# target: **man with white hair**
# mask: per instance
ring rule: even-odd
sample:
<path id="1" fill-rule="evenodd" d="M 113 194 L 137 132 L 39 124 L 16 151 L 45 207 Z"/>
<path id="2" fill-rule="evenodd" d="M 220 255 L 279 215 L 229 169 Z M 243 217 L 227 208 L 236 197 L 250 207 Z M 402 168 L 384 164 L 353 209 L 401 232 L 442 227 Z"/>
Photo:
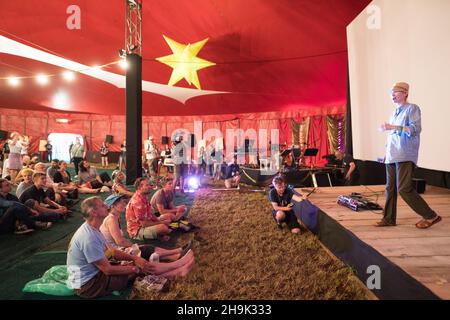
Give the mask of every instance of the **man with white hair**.
<path id="1" fill-rule="evenodd" d="M 68 287 L 75 289 L 75 293 L 79 296 L 85 298 L 94 298 L 108 295 L 114 291 L 119 291 L 125 289 L 131 281 L 135 279 L 138 274 L 150 274 L 154 269 L 150 263 L 144 259 L 138 256 L 133 256 L 110 246 L 100 230 L 100 228 L 104 220 L 108 215 L 108 208 L 99 197 L 91 197 L 84 200 L 81 205 L 81 209 L 83 217 L 86 221 L 75 233 L 70 243 L 67 256 L 67 264 L 69 276 L 67 283 Z M 113 258 L 120 261 L 131 261 L 132 265 L 111 265 L 108 259 Z"/>
<path id="2" fill-rule="evenodd" d="M 421 112 L 418 106 L 407 101 L 409 93 L 409 84 L 403 82 L 399 82 L 394 85 L 391 92 L 392 100 L 396 107 L 389 122 L 382 124 L 381 129 L 388 132 L 386 147 L 386 154 L 385 158 L 387 182 L 386 187 L 386 201 L 383 219 L 375 224 L 378 227 L 396 226 L 397 194 L 398 192 L 403 199 L 417 214 L 421 215 L 423 219 L 415 224 L 417 228 L 422 229 L 429 228 L 443 219 L 435 212 L 434 212 L 417 192 L 413 185 L 412 176 L 418 160 L 418 154 L 420 142 L 421 124 Z"/>

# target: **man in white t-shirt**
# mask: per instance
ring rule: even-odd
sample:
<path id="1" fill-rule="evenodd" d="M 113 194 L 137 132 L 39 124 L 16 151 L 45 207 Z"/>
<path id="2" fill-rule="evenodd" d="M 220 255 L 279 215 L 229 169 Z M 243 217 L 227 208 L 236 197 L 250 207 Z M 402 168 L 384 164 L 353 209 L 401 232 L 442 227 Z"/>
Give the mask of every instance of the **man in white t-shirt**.
<path id="1" fill-rule="evenodd" d="M 77 295 L 84 298 L 93 298 L 108 295 L 114 291 L 119 291 L 125 289 L 128 285 L 140 273 L 148 274 L 152 271 L 149 262 L 138 256 L 133 256 L 110 247 L 99 229 L 108 214 L 108 208 L 99 197 L 91 197 L 84 200 L 81 205 L 82 215 L 86 221 L 75 233 L 70 243 L 67 256 L 67 264 L 69 276 L 67 282 L 68 287 L 74 289 Z M 127 261 L 131 261 L 132 265 L 111 265 L 108 259 L 112 257 L 117 260 Z"/>

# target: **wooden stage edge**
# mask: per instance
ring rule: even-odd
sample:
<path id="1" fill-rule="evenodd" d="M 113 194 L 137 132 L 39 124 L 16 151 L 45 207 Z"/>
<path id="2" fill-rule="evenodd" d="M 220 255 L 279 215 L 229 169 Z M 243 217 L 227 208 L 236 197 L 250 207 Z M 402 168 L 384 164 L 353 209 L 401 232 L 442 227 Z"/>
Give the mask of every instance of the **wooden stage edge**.
<path id="1" fill-rule="evenodd" d="M 382 218 L 382 212 L 361 211 L 355 212 L 348 208 L 338 205 L 336 200 L 339 195 L 348 195 L 353 192 L 360 193 L 384 207 L 385 197 L 384 186 L 318 187 L 309 197 L 309 201 L 344 228 L 398 267 L 431 291 L 435 295 L 442 299 L 450 300 L 450 189 L 428 186 L 425 193 L 421 195 L 434 211 L 442 217 L 442 221 L 428 229 L 422 230 L 415 227 L 415 223 L 421 219 L 398 195 L 397 208 L 397 226 L 380 228 L 373 226 L 375 222 Z M 309 193 L 313 188 L 297 188 L 296 191 L 302 194 Z M 298 201 L 299 197 L 294 197 L 294 201 Z M 383 269 L 380 274 L 383 276 Z M 404 297 L 394 297 L 400 299 Z"/>

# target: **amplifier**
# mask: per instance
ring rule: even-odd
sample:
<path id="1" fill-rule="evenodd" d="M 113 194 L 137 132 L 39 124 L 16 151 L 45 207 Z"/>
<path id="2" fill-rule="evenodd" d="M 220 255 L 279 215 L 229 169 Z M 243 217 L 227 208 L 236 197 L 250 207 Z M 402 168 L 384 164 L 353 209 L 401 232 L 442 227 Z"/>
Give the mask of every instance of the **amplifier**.
<path id="1" fill-rule="evenodd" d="M 352 193 L 351 195 L 340 195 L 337 200 L 337 203 L 341 205 L 345 206 L 353 210 L 353 211 L 366 210 L 383 210 L 383 208 L 376 203 L 369 200 L 361 195 L 356 193 Z"/>
<path id="2" fill-rule="evenodd" d="M 337 203 L 340 205 L 345 206 L 353 210 L 354 211 L 358 211 L 358 202 L 350 197 L 349 196 L 341 195 L 340 195 L 337 200 Z"/>

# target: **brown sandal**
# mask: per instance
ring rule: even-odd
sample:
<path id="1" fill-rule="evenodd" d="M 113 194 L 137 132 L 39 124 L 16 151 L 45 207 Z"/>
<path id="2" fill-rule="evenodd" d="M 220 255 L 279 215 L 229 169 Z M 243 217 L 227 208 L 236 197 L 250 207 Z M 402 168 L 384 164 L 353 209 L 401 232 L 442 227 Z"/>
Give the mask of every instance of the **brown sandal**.
<path id="1" fill-rule="evenodd" d="M 439 216 L 437 216 L 434 220 L 430 221 L 430 220 L 423 219 L 416 223 L 416 227 L 420 229 L 424 229 L 428 228 L 437 223 L 441 221 L 443 219 Z"/>

